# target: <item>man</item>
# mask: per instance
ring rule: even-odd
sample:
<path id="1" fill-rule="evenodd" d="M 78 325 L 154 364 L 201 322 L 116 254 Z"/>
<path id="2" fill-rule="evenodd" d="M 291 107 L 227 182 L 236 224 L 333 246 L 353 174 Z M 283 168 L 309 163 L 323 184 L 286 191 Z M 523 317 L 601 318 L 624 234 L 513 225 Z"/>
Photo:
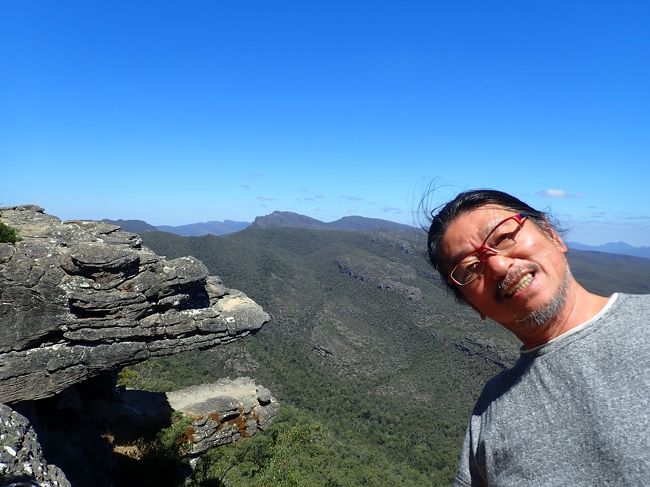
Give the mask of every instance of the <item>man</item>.
<path id="1" fill-rule="evenodd" d="M 491 318 L 515 334 L 523 343 L 520 357 L 512 369 L 503 372 L 487 383 L 474 409 L 466 434 L 455 485 L 552 486 L 650 485 L 650 331 L 650 296 L 615 294 L 608 298 L 592 294 L 578 284 L 571 274 L 566 258 L 567 248 L 545 214 L 506 193 L 490 190 L 462 192 L 433 215 L 428 237 L 429 260 L 458 298 L 478 312 L 482 319 Z"/>

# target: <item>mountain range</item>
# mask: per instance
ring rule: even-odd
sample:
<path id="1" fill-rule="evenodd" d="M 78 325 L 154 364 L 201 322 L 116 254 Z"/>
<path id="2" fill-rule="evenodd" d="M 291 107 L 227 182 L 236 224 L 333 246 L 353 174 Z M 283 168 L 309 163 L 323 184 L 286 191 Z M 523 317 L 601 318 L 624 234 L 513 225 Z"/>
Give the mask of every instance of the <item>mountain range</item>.
<path id="1" fill-rule="evenodd" d="M 630 245 L 624 242 L 611 242 L 597 246 L 588 245 L 575 242 L 568 242 L 567 245 L 571 248 L 577 250 L 626 255 L 646 258 L 650 259 L 650 247 L 646 246 L 636 247 Z"/>
<path id="2" fill-rule="evenodd" d="M 214 235 L 223 235 L 233 233 L 242 230 L 250 225 L 251 223 L 228 220 L 222 221 L 212 221 L 176 226 L 172 226 L 162 225 L 157 227 L 158 230 L 176 234 L 183 236 L 199 236 L 211 234 Z"/>
<path id="3" fill-rule="evenodd" d="M 275 211 L 270 214 L 256 217 L 252 223 L 231 220 L 202 222 L 177 226 L 164 225 L 154 226 L 142 220 L 103 219 L 103 221 L 118 225 L 125 230 L 138 233 L 161 231 L 187 237 L 195 237 L 207 235 L 225 235 L 238 232 L 250 226 L 261 228 L 277 228 L 281 227 L 319 230 L 372 231 L 380 229 L 398 231 L 418 231 L 413 227 L 387 220 L 357 216 L 348 216 L 332 222 L 324 222 L 311 217 L 288 211 Z M 635 247 L 623 242 L 612 242 L 597 246 L 584 244 L 577 242 L 566 242 L 569 248 L 577 250 L 615 254 L 626 255 L 650 259 L 650 246 Z"/>
<path id="4" fill-rule="evenodd" d="M 161 231 L 187 237 L 209 235 L 223 235 L 237 232 L 249 226 L 250 222 L 242 222 L 229 220 L 219 221 L 211 221 L 175 226 L 164 225 L 156 226 L 150 224 L 142 220 L 121 220 L 103 219 L 102 221 L 120 226 L 124 230 L 136 233 L 140 233 Z"/>
<path id="5" fill-rule="evenodd" d="M 102 221 L 118 225 L 125 230 L 138 233 L 161 231 L 183 236 L 224 235 L 237 232 L 249 226 L 263 228 L 283 227 L 309 229 L 357 231 L 371 231 L 380 229 L 398 231 L 413 231 L 414 227 L 386 220 L 359 216 L 348 216 L 332 222 L 324 222 L 298 213 L 283 211 L 275 211 L 268 215 L 256 217 L 253 223 L 228 220 L 220 221 L 211 221 L 175 226 L 164 225 L 154 226 L 142 220 L 119 220 L 103 219 Z"/>

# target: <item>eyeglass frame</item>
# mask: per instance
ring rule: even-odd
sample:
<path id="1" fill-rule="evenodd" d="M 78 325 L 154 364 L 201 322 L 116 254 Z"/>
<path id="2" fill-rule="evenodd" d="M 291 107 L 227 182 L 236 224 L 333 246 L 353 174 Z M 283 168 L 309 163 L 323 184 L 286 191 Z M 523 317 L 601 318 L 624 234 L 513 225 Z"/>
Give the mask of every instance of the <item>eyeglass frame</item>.
<path id="1" fill-rule="evenodd" d="M 486 256 L 502 254 L 506 251 L 508 251 L 516 245 L 516 240 L 513 239 L 514 243 L 512 246 L 500 251 L 487 246 L 486 243 L 497 229 L 510 220 L 515 220 L 519 226 L 517 233 L 521 230 L 525 222 L 529 217 L 529 215 L 525 213 L 517 213 L 502 220 L 492 228 L 478 249 L 472 250 L 456 260 L 456 263 L 448 274 L 448 279 L 456 285 L 459 286 L 465 286 L 478 279 L 485 270 L 486 260 Z M 465 283 L 461 283 L 455 279 L 452 275 L 456 269 L 462 262 L 466 258 L 473 254 L 477 254 L 479 261 L 482 265 L 481 271 L 476 273 L 475 277 Z"/>

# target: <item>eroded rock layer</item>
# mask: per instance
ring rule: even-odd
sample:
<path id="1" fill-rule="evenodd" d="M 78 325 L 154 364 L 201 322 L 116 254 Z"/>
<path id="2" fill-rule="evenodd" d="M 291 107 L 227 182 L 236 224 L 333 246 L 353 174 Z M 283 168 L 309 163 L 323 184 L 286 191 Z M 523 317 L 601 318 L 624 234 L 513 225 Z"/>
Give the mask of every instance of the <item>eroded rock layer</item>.
<path id="1" fill-rule="evenodd" d="M 209 276 L 207 268 L 192 256 L 168 260 L 143 246 L 139 235 L 123 231 L 116 225 L 92 221 L 62 221 L 34 205 L 0 208 L 0 221 L 15 228 L 21 240 L 15 244 L 0 243 L 0 402 L 7 403 L 51 397 L 69 386 L 108 370 L 116 369 L 148 358 L 212 347 L 244 337 L 259 329 L 270 317 L 241 291 L 225 288 L 217 276 Z"/>
<path id="2" fill-rule="evenodd" d="M 233 442 L 240 438 L 252 436 L 258 429 L 265 430 L 271 425 L 278 411 L 278 404 L 268 389 L 258 385 L 250 378 L 238 378 L 234 380 L 222 379 L 215 383 L 189 387 L 184 389 L 167 393 L 167 399 L 171 408 L 193 418 L 191 429 L 188 435 L 191 439 L 190 455 L 197 455 L 211 448 Z"/>

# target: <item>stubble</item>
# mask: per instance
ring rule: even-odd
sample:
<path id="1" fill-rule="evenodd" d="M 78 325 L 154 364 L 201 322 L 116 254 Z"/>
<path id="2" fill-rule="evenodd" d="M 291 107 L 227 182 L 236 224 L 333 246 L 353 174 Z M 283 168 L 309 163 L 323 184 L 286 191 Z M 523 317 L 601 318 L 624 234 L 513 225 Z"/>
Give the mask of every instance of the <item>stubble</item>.
<path id="1" fill-rule="evenodd" d="M 571 274 L 568 264 L 561 284 L 549 302 L 541 308 L 531 311 L 527 315 L 516 318 L 514 323 L 519 326 L 526 328 L 532 328 L 541 327 L 549 323 L 559 315 L 566 305 Z"/>

